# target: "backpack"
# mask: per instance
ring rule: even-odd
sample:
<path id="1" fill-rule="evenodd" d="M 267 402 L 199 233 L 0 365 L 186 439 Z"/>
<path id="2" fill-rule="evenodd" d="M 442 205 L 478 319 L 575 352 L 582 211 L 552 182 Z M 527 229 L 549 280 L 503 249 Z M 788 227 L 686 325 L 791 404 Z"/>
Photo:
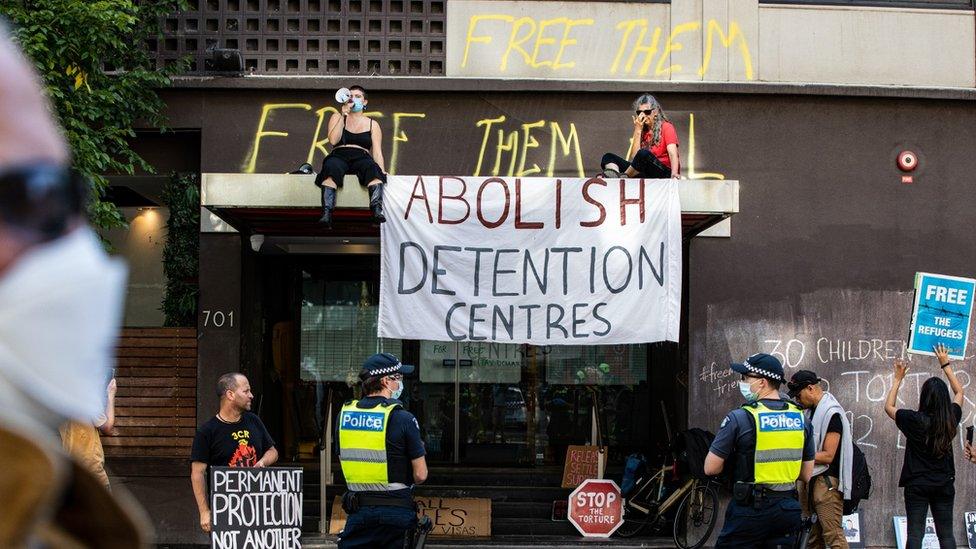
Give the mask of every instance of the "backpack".
<path id="1" fill-rule="evenodd" d="M 701 479 L 708 478 L 704 473 L 704 462 L 712 442 L 716 436 L 712 433 L 698 428 L 693 428 L 678 433 L 673 449 L 677 460 L 683 464 L 685 470 L 695 477 Z"/>
<path id="2" fill-rule="evenodd" d="M 635 487 L 638 481 L 645 475 L 646 469 L 646 459 L 643 454 L 635 453 L 627 457 L 625 461 L 625 467 L 621 485 L 621 491 L 622 497 L 628 497 Z"/>
<path id="3" fill-rule="evenodd" d="M 850 499 L 844 499 L 843 504 L 843 515 L 849 515 L 856 511 L 862 499 L 869 499 L 872 481 L 866 459 L 863 453 L 856 444 L 852 442 L 853 449 L 852 470 L 852 483 Z"/>

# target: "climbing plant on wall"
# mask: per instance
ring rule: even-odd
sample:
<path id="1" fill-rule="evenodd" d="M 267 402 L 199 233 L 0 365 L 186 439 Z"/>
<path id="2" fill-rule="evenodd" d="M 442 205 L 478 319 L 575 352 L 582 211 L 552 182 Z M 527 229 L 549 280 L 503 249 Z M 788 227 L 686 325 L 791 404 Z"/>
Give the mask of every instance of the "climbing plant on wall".
<path id="1" fill-rule="evenodd" d="M 166 281 L 165 293 L 161 308 L 165 317 L 164 326 L 196 326 L 197 313 L 199 252 L 200 199 L 198 174 L 173 174 L 163 188 L 162 197 L 165 204 L 169 209 L 169 219 L 166 226 L 167 232 L 167 239 L 163 252 L 163 264 Z"/>
<path id="2" fill-rule="evenodd" d="M 152 168 L 131 146 L 136 124 L 156 128 L 164 126 L 163 103 L 158 90 L 169 85 L 170 78 L 183 70 L 187 63 L 178 63 L 159 69 L 146 41 L 158 38 L 160 17 L 185 7 L 184 0 L 158 0 L 137 2 L 130 0 L 0 0 L 0 24 L 5 20 L 14 39 L 37 70 L 70 147 L 74 168 L 90 179 L 93 187 L 89 216 L 93 225 L 105 229 L 126 226 L 126 222 L 116 205 L 102 198 L 108 185 L 107 173 L 132 174 L 139 170 L 152 172 Z"/>

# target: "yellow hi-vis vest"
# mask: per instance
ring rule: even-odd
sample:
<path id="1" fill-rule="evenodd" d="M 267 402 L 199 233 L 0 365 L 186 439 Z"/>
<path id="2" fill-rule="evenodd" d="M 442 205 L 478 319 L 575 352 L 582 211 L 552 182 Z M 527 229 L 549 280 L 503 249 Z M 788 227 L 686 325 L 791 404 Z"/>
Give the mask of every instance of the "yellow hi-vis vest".
<path id="1" fill-rule="evenodd" d="M 754 456 L 754 483 L 768 485 L 778 489 L 783 489 L 793 485 L 799 476 L 802 463 L 802 456 L 804 445 L 804 430 L 805 420 L 801 409 L 792 403 L 786 402 L 787 407 L 782 410 L 775 410 L 767 407 L 760 401 L 742 406 L 753 416 L 756 432 L 756 444 Z"/>
<path id="2" fill-rule="evenodd" d="M 401 483 L 390 483 L 388 477 L 386 435 L 390 415 L 399 405 L 391 405 L 383 403 L 371 409 L 357 408 L 357 400 L 352 400 L 342 406 L 339 416 L 339 429 L 340 463 L 349 491 L 390 491 L 407 487 Z"/>

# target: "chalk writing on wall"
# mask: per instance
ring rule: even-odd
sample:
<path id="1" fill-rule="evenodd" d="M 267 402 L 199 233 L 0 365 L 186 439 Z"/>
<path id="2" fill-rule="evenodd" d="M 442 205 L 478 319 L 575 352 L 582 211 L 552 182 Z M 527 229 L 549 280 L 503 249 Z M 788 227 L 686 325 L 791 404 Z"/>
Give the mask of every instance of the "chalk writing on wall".
<path id="1" fill-rule="evenodd" d="M 932 376 L 943 377 L 934 358 L 907 354 L 906 347 L 913 292 L 832 289 L 803 294 L 791 300 L 765 303 L 760 305 L 732 302 L 709 305 L 704 343 L 697 346 L 692 356 L 690 394 L 692 425 L 715 431 L 724 414 L 743 403 L 737 386 L 740 376 L 729 368 L 730 362 L 740 362 L 751 354 L 762 352 L 774 355 L 783 363 L 787 378 L 800 369 L 812 370 L 825 380 L 824 385 L 845 407 L 855 441 L 864 452 L 872 468 L 873 488 L 869 506 L 862 505 L 872 539 L 887 539 L 890 535 L 890 516 L 903 508 L 901 491 L 897 486 L 905 440 L 893 421 L 884 413 L 884 402 L 892 385 L 892 363 L 897 358 L 908 360 L 911 366 L 899 394 L 897 408 L 917 409 L 922 384 Z M 970 363 L 956 362 L 956 373 L 967 394 L 964 399 L 960 433 L 968 425 L 976 424 L 976 391 Z M 962 437 L 958 437 L 956 451 L 957 490 L 971 491 L 960 498 L 971 498 L 975 471 L 962 460 Z"/>

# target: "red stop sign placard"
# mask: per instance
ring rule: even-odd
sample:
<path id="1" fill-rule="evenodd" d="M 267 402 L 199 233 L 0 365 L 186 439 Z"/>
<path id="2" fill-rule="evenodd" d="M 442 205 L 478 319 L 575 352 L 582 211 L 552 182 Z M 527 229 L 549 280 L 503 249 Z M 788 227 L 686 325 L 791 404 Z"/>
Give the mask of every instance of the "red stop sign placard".
<path id="1" fill-rule="evenodd" d="M 589 479 L 580 484 L 569 496 L 568 519 L 581 533 L 585 537 L 610 537 L 615 530 L 622 524 L 623 509 L 620 489 L 614 481 L 605 479 Z"/>

